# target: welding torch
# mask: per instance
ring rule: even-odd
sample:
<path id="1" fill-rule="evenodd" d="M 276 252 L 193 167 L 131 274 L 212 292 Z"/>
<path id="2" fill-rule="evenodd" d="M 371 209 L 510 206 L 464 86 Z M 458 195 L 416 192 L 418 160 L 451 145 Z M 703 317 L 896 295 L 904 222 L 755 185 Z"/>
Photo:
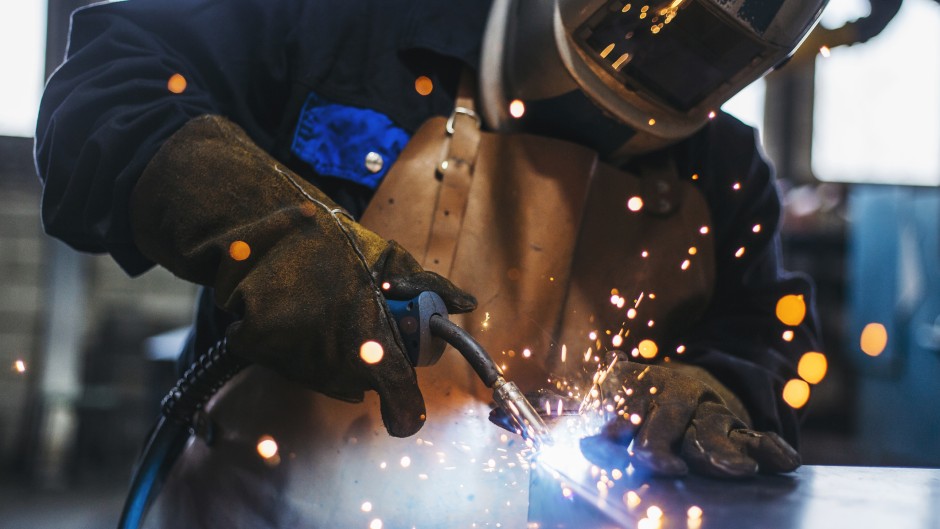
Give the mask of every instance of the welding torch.
<path id="1" fill-rule="evenodd" d="M 161 414 L 136 468 L 117 529 L 137 529 L 141 526 L 147 511 L 158 494 L 172 466 L 196 428 L 195 422 L 201 410 L 224 384 L 249 364 L 246 360 L 229 353 L 223 339 L 193 363 L 163 400 Z M 389 311 L 399 330 L 406 356 L 414 367 L 430 366 L 438 361 L 448 344 L 454 347 L 469 363 L 486 387 L 493 389 L 493 399 L 513 429 L 536 447 L 551 443 L 551 437 L 544 421 L 515 383 L 506 380 L 501 371 L 486 351 L 468 332 L 449 320 L 445 303 L 436 293 L 427 291 L 412 299 L 403 301 L 386 300 Z"/>

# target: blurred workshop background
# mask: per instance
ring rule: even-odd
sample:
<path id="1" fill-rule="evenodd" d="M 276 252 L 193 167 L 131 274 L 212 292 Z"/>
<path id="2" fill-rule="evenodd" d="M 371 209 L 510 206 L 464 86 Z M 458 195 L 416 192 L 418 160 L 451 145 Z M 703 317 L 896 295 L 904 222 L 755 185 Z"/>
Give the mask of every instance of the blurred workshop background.
<path id="1" fill-rule="evenodd" d="M 760 129 L 765 149 L 776 165 L 786 210 L 783 238 L 789 268 L 810 274 L 816 282 L 828 369 L 825 378 L 813 386 L 806 412 L 802 450 L 806 464 L 940 466 L 940 230 L 940 3 L 932 0 L 832 0 L 819 28 L 785 67 L 733 99 L 723 108 Z M 5 4 L 0 26 L 0 228 L 0 528 L 113 527 L 134 460 L 158 410 L 159 399 L 174 382 L 174 354 L 192 311 L 195 288 L 159 269 L 131 281 L 108 257 L 80 254 L 42 234 L 39 218 L 40 189 L 32 159 L 34 119 L 43 82 L 64 57 L 70 11 L 91 2 L 80 0 L 24 0 Z"/>

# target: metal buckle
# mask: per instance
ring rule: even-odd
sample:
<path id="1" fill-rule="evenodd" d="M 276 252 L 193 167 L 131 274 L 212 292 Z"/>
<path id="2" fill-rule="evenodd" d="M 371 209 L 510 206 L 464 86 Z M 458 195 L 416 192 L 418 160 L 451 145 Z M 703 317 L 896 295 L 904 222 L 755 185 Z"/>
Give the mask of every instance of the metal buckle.
<path id="1" fill-rule="evenodd" d="M 446 122 L 445 129 L 448 135 L 453 135 L 455 132 L 454 125 L 455 119 L 457 114 L 463 114 L 471 118 L 476 122 L 477 128 L 479 128 L 481 124 L 481 120 L 475 111 L 471 109 L 460 106 L 457 106 L 452 113 Z"/>

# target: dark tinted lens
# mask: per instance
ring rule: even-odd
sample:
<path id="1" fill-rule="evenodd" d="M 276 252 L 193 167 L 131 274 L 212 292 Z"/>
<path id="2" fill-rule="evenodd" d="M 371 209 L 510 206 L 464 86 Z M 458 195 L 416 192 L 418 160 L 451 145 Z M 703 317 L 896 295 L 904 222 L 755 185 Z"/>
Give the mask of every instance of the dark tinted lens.
<path id="1" fill-rule="evenodd" d="M 697 1 L 652 3 L 647 6 L 619 3 L 591 18 L 579 31 L 577 37 L 581 44 L 614 75 L 630 89 L 641 89 L 684 112 L 692 109 L 747 66 L 766 49 L 761 44 L 733 22 L 718 17 Z"/>

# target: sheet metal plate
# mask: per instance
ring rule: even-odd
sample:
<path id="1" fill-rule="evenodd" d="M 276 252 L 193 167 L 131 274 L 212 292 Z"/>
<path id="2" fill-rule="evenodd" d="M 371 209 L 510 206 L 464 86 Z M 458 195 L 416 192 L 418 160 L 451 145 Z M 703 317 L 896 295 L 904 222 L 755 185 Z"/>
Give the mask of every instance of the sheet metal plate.
<path id="1" fill-rule="evenodd" d="M 604 493 L 596 487 L 597 480 L 589 477 L 578 481 L 545 467 L 533 470 L 529 511 L 530 529 L 568 528 L 599 529 L 658 527 L 662 529 L 720 529 L 743 528 L 779 529 L 884 528 L 940 528 L 940 469 L 926 469 L 815 466 L 805 466 L 792 474 L 781 476 L 761 476 L 747 481 L 723 481 L 692 476 L 684 480 L 645 478 L 635 473 L 612 481 L 615 485 Z M 645 521 L 649 507 L 656 505 L 664 514 L 658 526 Z M 691 506 L 699 506 L 704 514 L 697 522 L 686 515 Z M 642 500 L 638 505 L 628 506 L 626 496 L 629 491 L 635 492 Z"/>

